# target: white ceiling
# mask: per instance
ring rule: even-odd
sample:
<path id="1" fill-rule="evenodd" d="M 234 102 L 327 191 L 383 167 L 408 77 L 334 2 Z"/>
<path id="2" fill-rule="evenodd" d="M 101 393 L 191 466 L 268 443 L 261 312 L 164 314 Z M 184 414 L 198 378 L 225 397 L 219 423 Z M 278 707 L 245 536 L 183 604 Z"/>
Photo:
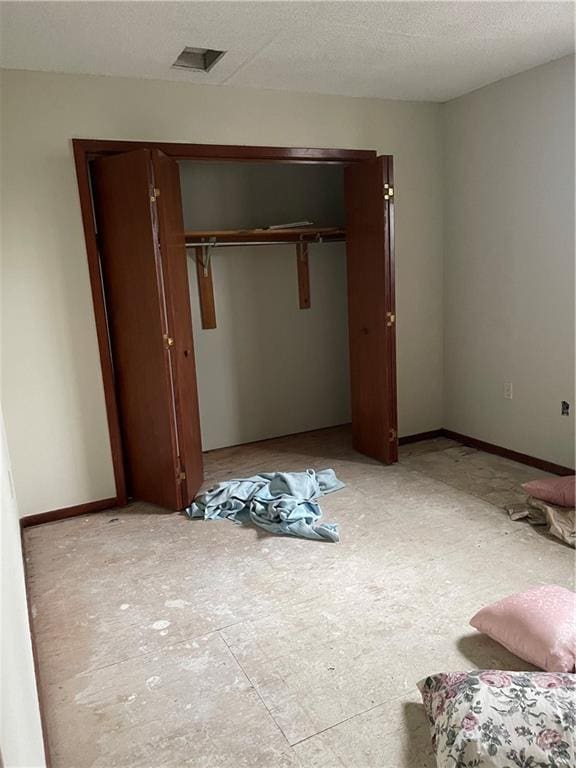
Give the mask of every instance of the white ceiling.
<path id="1" fill-rule="evenodd" d="M 574 4 L 570 2 L 464 2 L 352 2 L 286 2 L 271 0 L 264 2 L 152 2 L 0 2 L 0 66 L 6 68 L 147 78 L 210 84 L 399 99 L 445 101 L 502 78 L 574 52 Z M 210 73 L 200 73 L 171 69 L 171 65 L 185 46 L 221 49 L 229 51 Z"/>

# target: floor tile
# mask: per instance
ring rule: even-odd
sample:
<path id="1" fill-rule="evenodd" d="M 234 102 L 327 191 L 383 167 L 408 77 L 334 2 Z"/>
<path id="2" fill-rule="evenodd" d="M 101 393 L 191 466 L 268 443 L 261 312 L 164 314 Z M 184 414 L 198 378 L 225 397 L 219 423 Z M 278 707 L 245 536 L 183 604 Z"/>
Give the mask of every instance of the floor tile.
<path id="1" fill-rule="evenodd" d="M 412 600 L 409 591 L 386 586 L 356 587 L 343 595 L 319 595 L 307 602 L 262 619 L 236 625 L 222 631 L 223 636 L 287 738 L 293 744 L 381 703 L 413 691 L 418 680 L 433 672 L 470 668 L 470 654 L 475 655 L 474 667 L 526 669 L 527 665 L 499 646 L 474 640 L 463 640 L 471 631 L 467 624 L 469 616 L 454 618 L 451 614 L 450 603 L 429 591 L 426 597 Z"/>
<path id="2" fill-rule="evenodd" d="M 340 545 L 274 536 L 249 526 L 197 521 L 144 504 L 26 529 L 24 537 L 33 625 L 40 667 L 40 683 L 48 712 L 53 768 L 103 768 L 269 766 L 431 768 L 430 744 L 416 689 L 417 679 L 438 671 L 487 667 L 522 669 L 530 666 L 469 627 L 469 619 L 482 605 L 535 584 L 557 583 L 574 588 L 574 551 L 522 521 L 512 522 L 502 507 L 522 493 L 519 483 L 543 473 L 441 438 L 401 447 L 401 463 L 386 467 L 351 450 L 349 428 L 337 428 L 207 453 L 205 483 L 267 471 L 333 467 L 348 486 L 321 499 L 325 519 L 340 524 Z"/>
<path id="3" fill-rule="evenodd" d="M 249 682 L 218 635 L 212 634 L 189 642 L 165 648 L 157 655 L 149 654 L 78 676 L 61 685 L 50 686 L 47 690 L 51 704 L 48 713 L 51 752 L 54 765 L 69 768 L 86 765 L 96 768 L 117 768 L 131 766 L 193 766 L 199 768 L 254 766 L 286 768 L 298 765 L 294 755 Z"/>
<path id="4" fill-rule="evenodd" d="M 393 700 L 363 713 L 295 745 L 294 750 L 303 768 L 396 768 L 403 765 L 412 768 L 435 768 L 436 764 L 431 744 L 429 728 L 422 705 L 414 695 Z"/>

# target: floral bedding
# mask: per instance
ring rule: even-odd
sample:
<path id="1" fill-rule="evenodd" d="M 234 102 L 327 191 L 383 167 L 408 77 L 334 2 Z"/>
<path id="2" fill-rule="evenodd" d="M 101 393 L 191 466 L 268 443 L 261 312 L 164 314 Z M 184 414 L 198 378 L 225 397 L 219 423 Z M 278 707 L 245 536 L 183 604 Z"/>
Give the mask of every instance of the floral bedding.
<path id="1" fill-rule="evenodd" d="M 447 673 L 430 676 L 418 684 L 430 724 L 438 768 L 576 768 L 576 673 L 510 672 L 494 670 L 480 671 Z"/>

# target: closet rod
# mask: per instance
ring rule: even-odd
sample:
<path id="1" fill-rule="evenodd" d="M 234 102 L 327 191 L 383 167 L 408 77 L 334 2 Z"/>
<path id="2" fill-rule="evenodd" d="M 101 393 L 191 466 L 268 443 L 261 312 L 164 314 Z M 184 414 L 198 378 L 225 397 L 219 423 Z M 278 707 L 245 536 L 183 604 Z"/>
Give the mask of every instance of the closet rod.
<path id="1" fill-rule="evenodd" d="M 186 248 L 190 248 L 205 247 L 209 248 L 218 247 L 243 246 L 268 245 L 294 245 L 299 243 L 300 241 L 292 240 L 288 240 L 284 241 L 258 241 L 220 242 L 216 242 L 214 243 L 208 242 L 186 243 Z M 322 240 L 302 241 L 308 244 L 323 244 L 337 242 L 344 242 L 345 238 L 334 239 L 334 237 L 326 240 Z"/>

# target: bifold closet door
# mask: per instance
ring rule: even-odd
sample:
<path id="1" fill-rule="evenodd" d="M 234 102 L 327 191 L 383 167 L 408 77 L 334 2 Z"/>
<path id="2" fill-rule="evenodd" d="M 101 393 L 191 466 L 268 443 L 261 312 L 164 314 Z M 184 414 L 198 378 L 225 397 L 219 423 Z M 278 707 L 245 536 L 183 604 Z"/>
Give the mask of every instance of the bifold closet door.
<path id="1" fill-rule="evenodd" d="M 178 169 L 176 163 L 157 151 L 145 149 L 98 159 L 93 163 L 92 176 L 100 255 L 123 444 L 123 450 L 129 495 L 135 499 L 150 502 L 171 509 L 181 509 L 189 504 L 201 484 L 203 475 L 196 380 Z"/>
<path id="2" fill-rule="evenodd" d="M 345 171 L 346 229 L 350 364 L 353 446 L 360 452 L 384 463 L 394 463 L 398 456 L 396 387 L 394 264 L 393 194 L 392 157 L 385 156 L 349 165 Z"/>

